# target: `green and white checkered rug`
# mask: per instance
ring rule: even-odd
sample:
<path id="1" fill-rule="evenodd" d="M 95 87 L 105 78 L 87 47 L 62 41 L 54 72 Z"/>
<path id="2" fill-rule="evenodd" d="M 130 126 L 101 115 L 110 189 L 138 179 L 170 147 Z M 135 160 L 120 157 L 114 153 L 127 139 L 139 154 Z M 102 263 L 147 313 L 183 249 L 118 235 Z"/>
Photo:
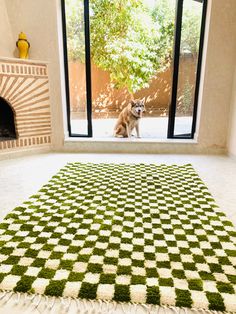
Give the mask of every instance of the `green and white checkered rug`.
<path id="1" fill-rule="evenodd" d="M 194 170 L 191 165 L 177 166 L 134 164 L 92 164 L 70 163 L 65 167 L 34 196 L 10 213 L 0 225 L 0 290 L 11 291 L 77 298 L 112 300 L 124 302 L 157 304 L 171 306 L 236 312 L 236 232 L 232 225 L 219 210 L 207 189 Z"/>

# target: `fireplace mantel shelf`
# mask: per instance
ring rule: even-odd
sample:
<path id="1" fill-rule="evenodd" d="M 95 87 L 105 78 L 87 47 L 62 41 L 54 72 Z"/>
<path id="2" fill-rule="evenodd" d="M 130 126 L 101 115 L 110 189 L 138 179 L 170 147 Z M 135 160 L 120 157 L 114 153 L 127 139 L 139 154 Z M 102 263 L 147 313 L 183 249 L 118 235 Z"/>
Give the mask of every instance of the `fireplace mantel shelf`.
<path id="1" fill-rule="evenodd" d="M 14 63 L 31 64 L 31 65 L 38 64 L 46 64 L 46 65 L 50 63 L 47 61 L 38 60 L 28 59 L 12 58 L 8 57 L 4 57 L 0 56 L 0 62 L 9 62 Z"/>

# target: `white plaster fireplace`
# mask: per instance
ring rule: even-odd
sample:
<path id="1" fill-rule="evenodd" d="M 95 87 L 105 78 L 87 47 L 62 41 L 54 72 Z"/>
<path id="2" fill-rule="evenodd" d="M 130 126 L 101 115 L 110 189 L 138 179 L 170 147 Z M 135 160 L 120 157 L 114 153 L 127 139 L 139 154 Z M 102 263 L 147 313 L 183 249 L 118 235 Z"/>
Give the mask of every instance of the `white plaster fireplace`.
<path id="1" fill-rule="evenodd" d="M 48 67 L 46 62 L 16 59 L 0 58 L 0 151 L 7 150 L 27 148 L 37 146 L 50 146 L 51 140 L 51 115 L 49 97 L 49 88 Z"/>

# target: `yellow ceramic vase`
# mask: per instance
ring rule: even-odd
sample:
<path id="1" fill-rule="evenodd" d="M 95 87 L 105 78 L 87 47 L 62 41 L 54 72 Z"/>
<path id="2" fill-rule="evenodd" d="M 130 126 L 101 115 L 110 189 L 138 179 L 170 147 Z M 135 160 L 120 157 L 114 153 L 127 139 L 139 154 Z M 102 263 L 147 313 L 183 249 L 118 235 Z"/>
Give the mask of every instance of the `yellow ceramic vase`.
<path id="1" fill-rule="evenodd" d="M 27 37 L 25 33 L 21 32 L 19 35 L 18 40 L 16 43 L 17 48 L 18 46 L 19 52 L 19 57 L 22 59 L 28 59 L 28 55 L 30 46 L 30 44 L 27 39 Z"/>

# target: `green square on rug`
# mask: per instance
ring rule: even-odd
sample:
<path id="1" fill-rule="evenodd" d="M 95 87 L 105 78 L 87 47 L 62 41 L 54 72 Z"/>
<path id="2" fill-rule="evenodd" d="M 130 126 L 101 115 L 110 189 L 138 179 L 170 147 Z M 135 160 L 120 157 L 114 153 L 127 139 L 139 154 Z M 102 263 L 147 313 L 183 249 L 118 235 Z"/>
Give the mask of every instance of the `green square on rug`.
<path id="1" fill-rule="evenodd" d="M 21 206 L 14 209 L 0 225 L 0 290 L 41 294 L 52 296 L 107 300 L 127 302 L 236 312 L 236 232 L 232 225 L 218 208 L 209 192 L 191 165 L 178 166 L 135 164 L 117 164 L 69 163 L 43 187 L 40 191 Z"/>

